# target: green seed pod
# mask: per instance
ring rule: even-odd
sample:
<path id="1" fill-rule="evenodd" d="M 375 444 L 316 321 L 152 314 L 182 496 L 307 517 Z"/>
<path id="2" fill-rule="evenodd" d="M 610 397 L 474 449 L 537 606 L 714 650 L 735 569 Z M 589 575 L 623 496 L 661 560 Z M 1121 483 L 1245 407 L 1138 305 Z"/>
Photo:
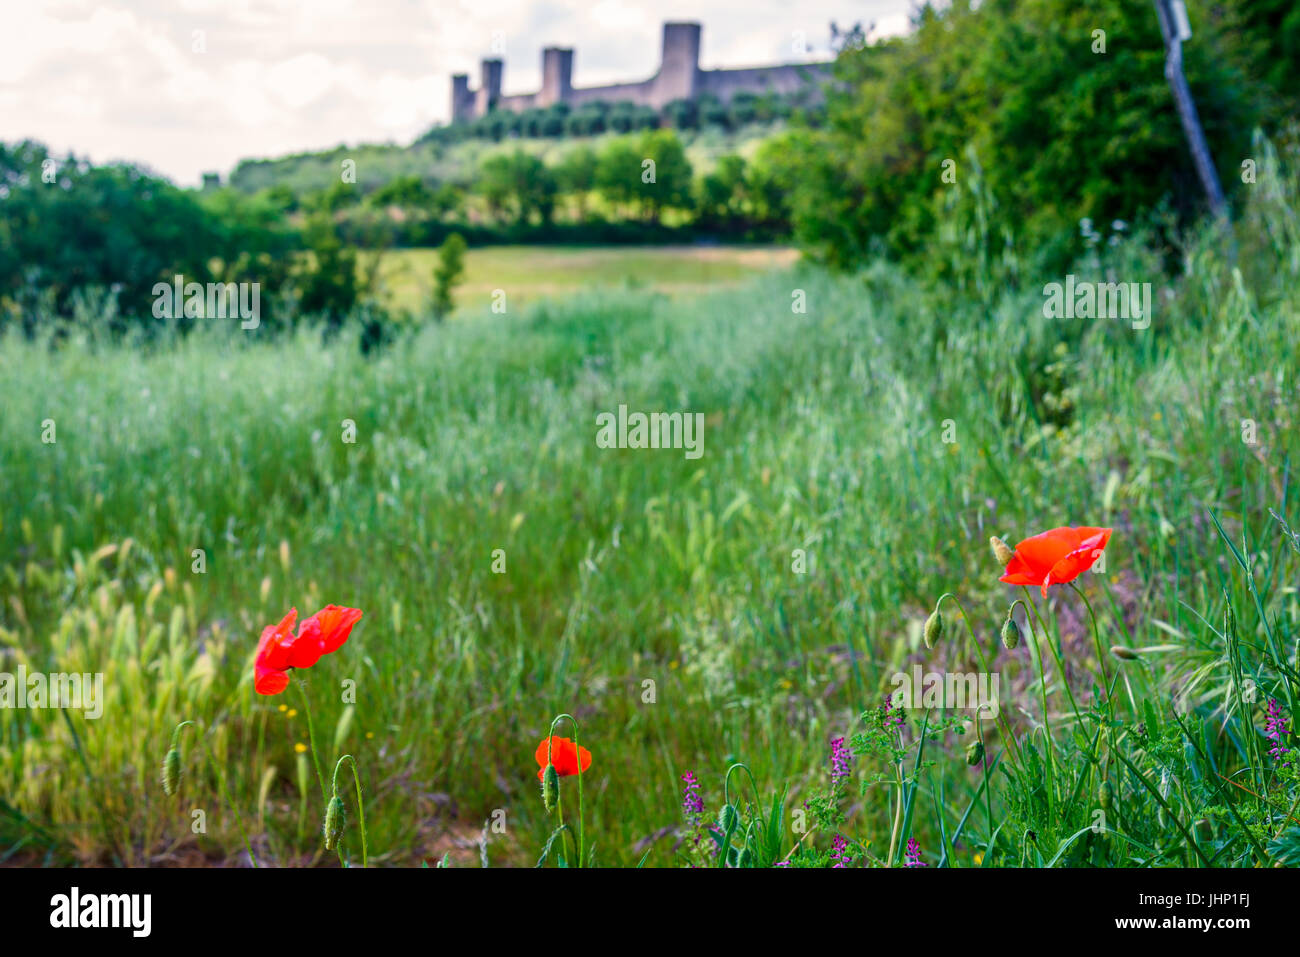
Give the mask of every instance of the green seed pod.
<path id="1" fill-rule="evenodd" d="M 549 812 L 554 810 L 559 791 L 559 782 L 558 773 L 553 764 L 548 763 L 544 770 L 542 784 L 542 796 L 545 809 Z"/>
<path id="2" fill-rule="evenodd" d="M 1103 781 L 1100 786 L 1098 792 L 1098 801 L 1099 805 L 1102 810 L 1109 810 L 1111 806 L 1113 794 L 1113 789 L 1108 781 Z"/>
<path id="3" fill-rule="evenodd" d="M 1139 656 L 1135 651 L 1126 647 L 1115 645 L 1110 650 L 1113 656 L 1121 660 L 1137 660 Z"/>
<path id="4" fill-rule="evenodd" d="M 344 829 L 346 816 L 343 801 L 336 793 L 331 799 L 328 805 L 323 827 L 326 850 L 333 850 L 341 837 Z"/>
<path id="5" fill-rule="evenodd" d="M 162 769 L 162 786 L 166 795 L 171 796 L 177 792 L 180 777 L 181 763 L 179 751 L 173 747 L 166 753 Z"/>
<path id="6" fill-rule="evenodd" d="M 924 640 L 927 648 L 931 648 L 942 638 L 943 628 L 943 620 L 937 606 L 935 610 L 929 617 L 926 622 L 924 628 Z"/>
<path id="7" fill-rule="evenodd" d="M 998 563 L 1005 566 L 1014 558 L 1015 552 L 1003 540 L 996 536 L 992 536 L 989 541 L 994 555 Z"/>
<path id="8" fill-rule="evenodd" d="M 972 767 L 980 764 L 984 757 L 985 751 L 982 742 L 977 739 L 969 744 L 965 750 L 966 763 Z"/>
<path id="9" fill-rule="evenodd" d="M 1009 650 L 1014 650 L 1018 645 L 1020 641 L 1020 631 L 1017 624 L 1009 614 L 1001 629 L 1001 640 L 1004 646 Z"/>

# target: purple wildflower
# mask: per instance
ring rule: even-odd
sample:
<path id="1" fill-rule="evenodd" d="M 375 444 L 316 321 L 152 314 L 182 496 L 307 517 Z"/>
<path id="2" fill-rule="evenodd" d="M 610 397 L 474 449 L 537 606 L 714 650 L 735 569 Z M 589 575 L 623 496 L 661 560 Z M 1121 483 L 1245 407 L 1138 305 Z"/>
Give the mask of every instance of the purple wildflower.
<path id="1" fill-rule="evenodd" d="M 901 727 L 905 722 L 904 716 L 901 712 L 902 708 L 895 708 L 893 704 L 891 696 L 886 696 L 883 707 L 884 723 L 887 726 Z"/>
<path id="2" fill-rule="evenodd" d="M 843 737 L 839 737 L 832 740 L 831 745 L 831 780 L 832 786 L 838 785 L 841 781 L 851 775 L 851 755 Z"/>
<path id="3" fill-rule="evenodd" d="M 844 868 L 852 864 L 853 858 L 847 854 L 848 844 L 847 840 L 837 833 L 833 840 L 831 859 L 837 862 L 832 866 L 835 868 Z"/>
<path id="4" fill-rule="evenodd" d="M 694 774 L 689 771 L 680 778 L 685 783 L 682 807 L 688 821 L 692 827 L 698 827 L 705 810 L 704 804 L 699 792 L 699 783 Z"/>
<path id="5" fill-rule="evenodd" d="M 920 851 L 919 842 L 913 837 L 908 840 L 906 847 L 904 866 L 909 868 L 914 867 L 924 867 L 928 865 L 920 859 Z"/>
<path id="6" fill-rule="evenodd" d="M 1289 767 L 1291 762 L 1281 760 L 1289 754 L 1291 749 L 1283 745 L 1283 739 L 1290 733 L 1287 724 L 1287 720 L 1282 711 L 1281 706 L 1276 698 L 1270 698 L 1267 708 L 1267 717 L 1265 729 L 1267 737 L 1274 742 L 1274 746 L 1270 749 L 1269 754 L 1284 767 Z"/>

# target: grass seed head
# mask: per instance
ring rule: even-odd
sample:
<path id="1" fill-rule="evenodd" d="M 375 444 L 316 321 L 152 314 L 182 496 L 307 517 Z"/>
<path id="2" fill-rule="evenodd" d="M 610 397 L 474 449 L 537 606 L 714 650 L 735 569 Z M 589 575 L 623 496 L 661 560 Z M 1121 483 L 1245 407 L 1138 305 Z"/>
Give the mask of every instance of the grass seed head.
<path id="1" fill-rule="evenodd" d="M 180 775 L 180 755 L 177 748 L 173 747 L 166 753 L 162 769 L 162 786 L 166 795 L 171 796 L 177 792 Z"/>

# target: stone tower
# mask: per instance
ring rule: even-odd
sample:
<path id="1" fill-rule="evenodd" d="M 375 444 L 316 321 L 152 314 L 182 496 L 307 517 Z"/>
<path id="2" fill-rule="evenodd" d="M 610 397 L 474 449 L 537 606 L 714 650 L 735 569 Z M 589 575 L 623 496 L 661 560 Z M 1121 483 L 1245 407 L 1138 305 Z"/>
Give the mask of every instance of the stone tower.
<path id="1" fill-rule="evenodd" d="M 574 51 L 570 48 L 548 47 L 543 50 L 542 67 L 542 86 L 536 101 L 537 107 L 547 107 L 559 102 L 564 102 L 569 99 L 572 91 L 572 72 Z"/>
<path id="2" fill-rule="evenodd" d="M 677 99 L 690 99 L 695 97 L 698 84 L 701 26 L 698 22 L 666 22 L 663 28 L 661 65 L 655 84 L 655 97 L 661 106 Z"/>
<path id="3" fill-rule="evenodd" d="M 470 89 L 467 75 L 459 74 L 452 76 L 451 109 L 452 121 L 468 121 L 496 110 L 518 112 L 565 103 L 575 110 L 597 101 L 633 103 L 659 111 L 675 100 L 695 100 L 706 94 L 725 103 L 740 92 L 786 95 L 809 89 L 830 78 L 830 63 L 790 63 L 739 69 L 700 69 L 702 27 L 699 22 L 679 21 L 663 23 L 661 60 L 656 74 L 644 80 L 593 87 L 575 87 L 573 83 L 574 49 L 555 45 L 542 50 L 542 84 L 538 92 L 503 95 L 503 61 L 495 58 L 482 60 L 479 88 Z"/>
<path id="4" fill-rule="evenodd" d="M 469 88 L 467 74 L 453 74 L 452 79 L 451 104 L 451 117 L 454 122 L 472 119 L 474 113 L 475 95 Z"/>
<path id="5" fill-rule="evenodd" d="M 476 116 L 484 116 L 488 114 L 500 99 L 501 93 L 503 69 L 503 61 L 499 59 L 483 59 L 481 63 L 480 82 L 479 88 L 476 92 L 475 110 Z"/>

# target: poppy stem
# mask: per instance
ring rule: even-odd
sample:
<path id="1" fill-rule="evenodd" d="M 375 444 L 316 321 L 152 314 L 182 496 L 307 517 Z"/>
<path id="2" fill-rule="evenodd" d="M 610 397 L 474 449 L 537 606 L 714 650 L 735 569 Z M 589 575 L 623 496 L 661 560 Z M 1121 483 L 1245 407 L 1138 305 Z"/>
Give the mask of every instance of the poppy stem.
<path id="1" fill-rule="evenodd" d="M 894 867 L 896 863 L 896 856 L 902 824 L 904 794 L 903 765 L 900 759 L 895 765 L 895 782 L 897 787 L 896 792 L 893 823 L 891 829 L 890 846 L 887 861 L 889 867 Z"/>
<path id="2" fill-rule="evenodd" d="M 225 778 L 220 766 L 213 756 L 204 736 L 200 734 L 199 742 L 217 779 L 220 792 L 229 806 L 235 818 L 237 827 L 250 859 L 253 868 L 259 867 L 244 826 L 241 814 L 229 791 Z M 172 735 L 172 747 L 179 747 L 181 733 L 184 727 L 193 726 L 198 732 L 198 726 L 194 721 L 188 720 L 177 725 Z"/>
<path id="3" fill-rule="evenodd" d="M 1056 640 L 1051 637 L 1046 621 L 1038 610 L 1036 604 L 1032 604 L 1032 595 L 1026 586 L 1025 591 L 1031 603 L 1026 609 L 1032 608 L 1033 615 L 1038 619 L 1045 640 L 1061 673 L 1062 683 L 1077 721 L 1082 725 L 1082 719 L 1078 705 L 1069 682 L 1062 655 Z"/>
<path id="4" fill-rule="evenodd" d="M 584 841 L 584 829 L 583 788 L 582 779 L 583 773 L 578 723 L 574 717 L 566 712 L 553 718 L 548 735 L 548 763 L 551 763 L 551 752 L 556 724 L 565 718 L 572 724 L 574 737 L 574 749 L 577 767 L 578 787 L 578 830 L 576 838 L 577 852 L 577 867 L 583 867 Z M 560 815 L 560 824 L 563 825 L 562 804 L 562 790 L 557 789 L 557 805 Z"/>
<path id="5" fill-rule="evenodd" d="M 1027 623 L 1030 627 L 1031 643 L 1034 659 L 1039 671 L 1041 700 L 1043 708 L 1043 718 L 1046 741 L 1048 781 L 1047 801 L 1049 819 L 1051 815 L 1051 807 L 1055 794 L 1055 757 L 1054 740 L 1052 736 L 1047 695 L 1047 683 L 1042 648 L 1039 642 L 1039 629 L 1034 626 L 1034 618 L 1037 618 L 1041 627 L 1043 643 L 1051 644 L 1051 639 L 1047 632 L 1045 623 L 1034 607 L 1032 616 L 1027 615 Z M 1026 586 L 1025 593 L 1032 608 L 1032 598 Z M 1068 686 L 1063 674 L 1063 682 Z"/>
<path id="6" fill-rule="evenodd" d="M 323 800 L 328 802 L 329 798 L 324 785 L 322 770 L 316 746 L 314 731 L 314 725 L 309 700 L 304 685 L 300 683 L 295 683 L 300 693 L 304 706 L 304 711 L 308 725 L 310 749 Z"/>
<path id="7" fill-rule="evenodd" d="M 1103 690 L 1111 686 L 1105 663 L 1105 656 L 1099 631 L 1096 615 L 1090 602 L 1080 589 L 1072 582 L 1068 582 L 1070 586 L 1085 604 L 1091 620 L 1095 647 L 1098 655 L 1099 666 L 1103 679 Z M 1114 709 L 1111 695 L 1107 692 L 1106 699 L 1106 704 L 1109 721 L 1113 724 L 1114 718 Z"/>
<path id="8" fill-rule="evenodd" d="M 989 755 L 984 745 L 981 725 L 977 713 L 974 724 L 980 744 L 981 756 L 980 764 L 984 782 L 984 788 L 985 792 L 988 834 L 988 841 L 986 845 L 986 855 L 991 855 L 994 848 L 993 842 L 994 830 L 991 796 L 991 785 L 988 778 L 989 774 Z"/>
<path id="9" fill-rule="evenodd" d="M 356 793 L 358 813 L 358 820 L 362 844 L 362 867 L 366 868 L 368 864 L 368 848 L 364 814 L 364 809 L 357 765 L 353 755 L 345 754 L 337 761 L 332 780 L 333 793 L 337 795 L 338 784 L 337 780 L 340 769 L 344 761 L 348 761 L 352 771 Z"/>
<path id="10" fill-rule="evenodd" d="M 936 602 L 936 611 L 945 598 L 957 607 L 984 672 L 989 675 L 993 673 L 986 656 L 976 637 L 964 607 L 954 594 L 945 592 Z M 1023 767 L 1023 762 L 1018 743 L 999 707 L 996 720 L 1003 736 L 1008 741 L 1010 748 L 1014 752 L 1017 766 Z M 979 721 L 978 710 L 974 720 Z"/>

